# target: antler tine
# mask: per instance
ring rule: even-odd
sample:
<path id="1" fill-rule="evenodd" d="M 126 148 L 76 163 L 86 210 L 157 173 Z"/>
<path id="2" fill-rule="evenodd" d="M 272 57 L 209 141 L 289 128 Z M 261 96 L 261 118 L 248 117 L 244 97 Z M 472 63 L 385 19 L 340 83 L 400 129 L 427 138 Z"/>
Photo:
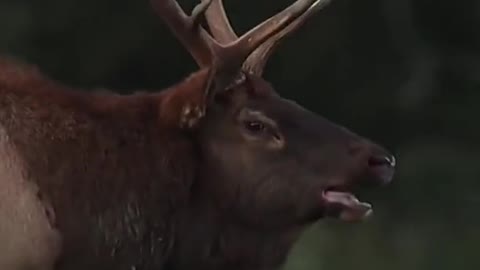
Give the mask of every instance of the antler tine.
<path id="1" fill-rule="evenodd" d="M 201 67 L 214 66 L 221 75 L 217 77 L 218 86 L 227 84 L 229 80 L 233 79 L 249 56 L 263 44 L 267 42 L 245 66 L 249 68 L 257 69 L 263 66 L 270 51 L 281 38 L 296 29 L 297 25 L 302 24 L 302 19 L 296 22 L 298 18 L 307 18 L 310 10 L 314 10 L 317 5 L 329 0 L 298 0 L 282 11 L 266 20 L 238 38 L 230 25 L 221 0 L 203 0 L 194 9 L 191 16 L 187 16 L 183 10 L 175 0 L 150 0 L 155 11 L 165 22 L 181 42 L 185 46 Z M 222 44 L 215 40 L 200 24 L 199 18 L 207 13 L 211 30 L 220 40 L 228 43 Z M 295 26 L 289 26 L 293 22 Z M 271 38 L 273 41 L 268 42 Z"/>
<path id="2" fill-rule="evenodd" d="M 279 13 L 260 24 L 243 35 L 237 40 L 229 44 L 225 47 L 238 55 L 238 60 L 242 60 L 242 64 L 250 54 L 262 44 L 286 27 L 294 20 L 303 14 L 311 7 L 313 3 L 320 0 L 298 0 Z"/>
<path id="3" fill-rule="evenodd" d="M 231 43 L 238 39 L 237 35 L 233 29 L 225 12 L 225 9 L 222 0 L 213 0 L 209 7 L 205 13 L 205 17 L 207 21 L 210 31 L 217 41 L 224 44 Z M 201 0 L 204 1 L 210 1 L 208 0 Z"/>
<path id="4" fill-rule="evenodd" d="M 243 69 L 248 72 L 255 75 L 260 76 L 262 75 L 267 62 L 269 58 L 273 53 L 275 49 L 285 37 L 299 29 L 307 20 L 307 19 L 330 3 L 330 0 L 318 0 L 312 4 L 308 10 L 289 25 L 270 39 L 268 40 L 258 48 L 248 57 L 243 66 Z"/>
<path id="5" fill-rule="evenodd" d="M 212 64 L 214 60 L 214 50 L 220 46 L 201 26 L 199 20 L 201 16 L 205 13 L 212 1 L 213 0 L 207 0 L 203 1 L 194 8 L 191 16 L 187 16 L 183 10 L 175 0 L 151 0 L 151 3 L 155 11 L 164 21 L 183 45 L 190 52 L 200 67 L 208 66 Z"/>

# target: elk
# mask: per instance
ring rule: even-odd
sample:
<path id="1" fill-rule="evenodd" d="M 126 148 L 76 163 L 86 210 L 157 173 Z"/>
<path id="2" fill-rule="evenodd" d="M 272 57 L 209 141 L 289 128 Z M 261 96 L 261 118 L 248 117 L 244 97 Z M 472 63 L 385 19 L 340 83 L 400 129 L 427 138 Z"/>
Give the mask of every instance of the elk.
<path id="1" fill-rule="evenodd" d="M 69 270 L 100 269 L 104 270 L 195 269 L 267 270 L 282 267 L 292 246 L 306 227 L 325 217 L 349 221 L 361 221 L 372 212 L 371 206 L 358 200 L 351 192 L 358 186 L 379 186 L 392 181 L 395 158 L 384 148 L 341 127 L 287 99 L 280 97 L 262 75 L 266 62 L 281 40 L 293 33 L 312 15 L 324 7 L 328 0 L 299 0 L 239 37 L 230 25 L 221 0 L 202 0 L 188 16 L 175 0 L 151 0 L 153 9 L 194 58 L 200 68 L 179 83 L 164 90 L 128 95 L 79 91 L 48 78 L 34 67 L 6 57 L 0 58 L 0 270 Z"/>

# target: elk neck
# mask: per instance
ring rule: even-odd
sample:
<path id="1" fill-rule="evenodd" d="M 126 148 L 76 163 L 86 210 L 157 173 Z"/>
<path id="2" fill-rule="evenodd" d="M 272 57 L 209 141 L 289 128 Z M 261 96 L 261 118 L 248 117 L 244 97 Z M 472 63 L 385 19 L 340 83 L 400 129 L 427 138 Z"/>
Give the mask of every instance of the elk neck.
<path id="1" fill-rule="evenodd" d="M 290 250 L 304 228 L 299 226 L 294 228 L 270 229 L 252 227 L 232 219 L 230 214 L 216 204 L 207 193 L 193 195 L 187 207 L 180 212 L 177 222 L 174 247 L 168 264 L 170 269 L 230 269 L 234 270 L 261 269 L 275 269 L 284 264 Z"/>

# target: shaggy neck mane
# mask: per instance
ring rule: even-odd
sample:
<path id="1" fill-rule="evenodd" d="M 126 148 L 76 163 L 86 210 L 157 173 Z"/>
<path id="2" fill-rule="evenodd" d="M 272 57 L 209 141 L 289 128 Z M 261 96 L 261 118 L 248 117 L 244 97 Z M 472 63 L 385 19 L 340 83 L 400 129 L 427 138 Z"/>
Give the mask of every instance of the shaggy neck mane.
<path id="1" fill-rule="evenodd" d="M 105 260 L 105 265 L 111 265 L 112 261 L 121 265 L 134 265 L 141 266 L 147 264 L 161 265 L 173 243 L 172 235 L 174 230 L 177 210 L 183 209 L 188 202 L 190 190 L 197 171 L 197 154 L 191 138 L 184 132 L 165 123 L 160 114 L 165 100 L 176 92 L 168 91 L 157 94 L 141 94 L 128 96 L 88 93 L 73 90 L 44 77 L 33 68 L 8 60 L 0 60 L 0 122 L 21 161 L 16 166 L 21 166 L 26 179 L 38 187 L 38 198 L 43 202 L 51 224 L 64 236 L 63 255 L 61 264 L 90 266 L 88 261 L 79 261 L 74 258 L 91 258 L 95 262 Z"/>

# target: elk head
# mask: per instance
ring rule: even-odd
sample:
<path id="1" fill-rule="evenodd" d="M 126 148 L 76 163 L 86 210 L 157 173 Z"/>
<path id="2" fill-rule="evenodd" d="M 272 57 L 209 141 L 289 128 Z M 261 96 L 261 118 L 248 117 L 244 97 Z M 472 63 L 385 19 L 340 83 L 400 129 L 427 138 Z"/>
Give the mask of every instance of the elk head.
<path id="1" fill-rule="evenodd" d="M 346 220 L 361 220 L 371 212 L 370 204 L 359 202 L 350 192 L 353 187 L 368 184 L 380 185 L 390 182 L 394 173 L 395 158 L 381 147 L 321 117 L 293 102 L 279 96 L 268 82 L 261 77 L 268 58 L 281 40 L 296 30 L 313 14 L 324 6 L 329 0 L 299 0 L 238 38 L 230 25 L 221 0 L 204 0 L 194 8 L 191 16 L 187 16 L 174 0 L 151 0 L 155 10 L 196 60 L 201 69 L 188 80 L 183 87 L 172 88 L 172 98 L 167 102 L 171 103 L 169 113 L 175 115 L 180 129 L 194 135 L 202 164 L 198 186 L 212 202 L 240 221 L 247 224 L 267 227 L 305 224 L 325 216 L 337 217 Z M 203 16 L 208 26 L 209 31 L 202 26 Z"/>

